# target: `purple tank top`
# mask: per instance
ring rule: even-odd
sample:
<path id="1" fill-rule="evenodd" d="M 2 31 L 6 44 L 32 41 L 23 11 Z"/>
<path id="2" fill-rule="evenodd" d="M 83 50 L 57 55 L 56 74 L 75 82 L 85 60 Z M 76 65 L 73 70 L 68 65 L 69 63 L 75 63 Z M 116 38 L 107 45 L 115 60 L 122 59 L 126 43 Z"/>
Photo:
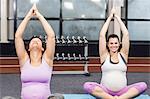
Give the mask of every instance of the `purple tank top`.
<path id="1" fill-rule="evenodd" d="M 49 66 L 46 62 L 44 58 L 42 58 L 42 62 L 40 66 L 35 67 L 30 64 L 30 60 L 28 59 L 25 63 L 21 69 L 21 78 L 22 86 L 21 95 L 21 99 L 47 99 L 47 97 L 51 94 L 50 87 L 50 83 L 52 72 L 52 66 Z"/>

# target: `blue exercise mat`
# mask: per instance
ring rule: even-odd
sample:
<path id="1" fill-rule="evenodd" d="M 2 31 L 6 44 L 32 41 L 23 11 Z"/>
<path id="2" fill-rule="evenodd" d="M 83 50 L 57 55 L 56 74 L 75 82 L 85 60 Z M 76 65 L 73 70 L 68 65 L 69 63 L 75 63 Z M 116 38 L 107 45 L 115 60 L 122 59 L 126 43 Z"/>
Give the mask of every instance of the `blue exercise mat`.
<path id="1" fill-rule="evenodd" d="M 65 98 L 63 99 L 96 99 L 96 98 L 88 94 L 63 94 Z"/>
<path id="2" fill-rule="evenodd" d="M 66 99 L 97 99 L 91 95 L 87 94 L 63 94 L 65 98 Z M 148 95 L 142 95 L 144 94 L 140 95 L 133 99 L 150 99 L 150 96 Z"/>
<path id="3" fill-rule="evenodd" d="M 142 95 L 144 94 L 140 95 L 134 98 L 135 99 L 150 99 L 150 96 L 148 95 Z"/>

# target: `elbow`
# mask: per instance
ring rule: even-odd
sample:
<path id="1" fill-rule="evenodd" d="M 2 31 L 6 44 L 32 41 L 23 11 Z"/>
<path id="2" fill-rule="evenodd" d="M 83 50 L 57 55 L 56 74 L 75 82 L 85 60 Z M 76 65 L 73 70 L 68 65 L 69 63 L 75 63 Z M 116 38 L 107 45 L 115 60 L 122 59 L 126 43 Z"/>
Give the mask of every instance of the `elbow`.
<path id="1" fill-rule="evenodd" d="M 15 37 L 15 39 L 19 39 L 23 37 L 22 36 L 17 34 L 16 32 Z"/>
<path id="2" fill-rule="evenodd" d="M 102 33 L 100 33 L 99 39 L 102 38 L 104 38 L 105 40 L 106 36 Z"/>
<path id="3" fill-rule="evenodd" d="M 16 33 L 15 35 L 15 39 L 19 38 L 19 37 Z"/>
<path id="4" fill-rule="evenodd" d="M 17 35 L 15 35 L 15 39 L 18 39 L 20 37 Z"/>
<path id="5" fill-rule="evenodd" d="M 21 31 L 16 31 L 15 36 L 15 38 L 22 38 L 23 32 Z"/>

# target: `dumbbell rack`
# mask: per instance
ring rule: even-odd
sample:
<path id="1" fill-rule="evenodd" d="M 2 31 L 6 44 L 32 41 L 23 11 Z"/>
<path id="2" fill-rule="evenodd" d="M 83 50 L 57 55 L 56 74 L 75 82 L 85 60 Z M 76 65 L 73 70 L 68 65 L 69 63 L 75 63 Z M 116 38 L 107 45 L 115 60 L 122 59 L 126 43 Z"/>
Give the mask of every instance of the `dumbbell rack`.
<path id="1" fill-rule="evenodd" d="M 89 76 L 90 75 L 88 71 L 88 42 L 86 38 L 87 37 L 80 38 L 78 35 L 78 38 L 75 38 L 74 35 L 71 39 L 67 36 L 65 39 L 63 36 L 60 38 L 56 38 L 56 48 L 59 47 L 60 47 L 59 50 L 61 50 L 61 48 L 65 47 L 67 49 L 69 47 L 75 47 L 82 48 L 83 50 L 82 54 L 71 53 L 67 53 L 67 55 L 64 51 L 63 53 L 61 52 L 58 53 L 56 50 L 55 55 L 54 62 L 63 62 L 67 63 L 62 65 L 65 66 L 67 69 L 67 66 L 84 66 L 83 70 L 75 70 L 77 71 L 72 70 L 68 71 L 69 70 L 65 71 L 53 71 L 53 74 L 83 74 L 87 76 Z M 71 64 L 69 63 L 74 62 Z M 70 52 L 69 49 L 68 52 Z"/>

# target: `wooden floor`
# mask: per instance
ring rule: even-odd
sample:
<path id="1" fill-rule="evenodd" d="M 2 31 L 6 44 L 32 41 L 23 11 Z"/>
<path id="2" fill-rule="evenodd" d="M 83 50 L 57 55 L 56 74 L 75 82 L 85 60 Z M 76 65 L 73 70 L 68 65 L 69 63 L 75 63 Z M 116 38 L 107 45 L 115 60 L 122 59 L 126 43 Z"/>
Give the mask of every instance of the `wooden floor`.
<path id="1" fill-rule="evenodd" d="M 127 66 L 128 64 L 128 72 L 150 72 L 150 57 L 129 57 L 129 60 Z M 20 73 L 20 71 L 18 59 L 17 57 L 0 57 L 0 73 Z M 84 62 L 82 61 L 54 61 L 54 71 L 79 71 L 84 69 Z M 88 71 L 91 72 L 99 72 L 101 71 L 100 66 L 100 61 L 99 57 L 89 57 L 89 60 L 87 66 L 88 64 Z"/>

